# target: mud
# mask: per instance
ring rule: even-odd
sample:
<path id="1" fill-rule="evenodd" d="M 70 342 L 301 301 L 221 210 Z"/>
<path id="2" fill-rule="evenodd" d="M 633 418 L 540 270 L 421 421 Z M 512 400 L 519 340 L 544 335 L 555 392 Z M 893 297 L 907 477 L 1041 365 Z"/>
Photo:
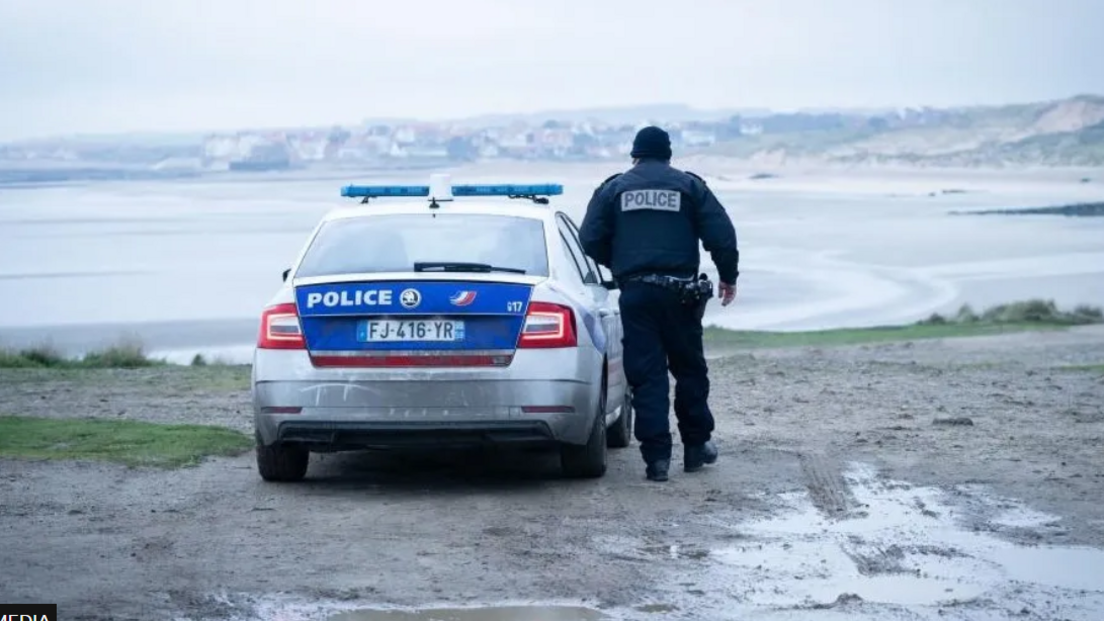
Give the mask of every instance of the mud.
<path id="1" fill-rule="evenodd" d="M 678 449 L 670 483 L 648 484 L 636 448 L 612 452 L 608 476 L 595 482 L 562 480 L 554 456 L 503 451 L 404 455 L 352 454 L 315 457 L 305 483 L 271 486 L 258 480 L 250 454 L 176 471 L 133 469 L 106 464 L 0 461 L 0 601 L 57 601 L 62 619 L 318 620 L 571 619 L 1043 619 L 1099 620 L 1104 613 L 1104 374 L 1060 367 L 1104 363 L 1104 330 L 1090 330 L 843 348 L 724 353 L 710 362 L 721 462 L 694 476 L 681 473 Z M 107 372 L 0 371 L 0 412 L 63 417 L 89 416 L 216 424 L 249 430 L 247 370 L 173 368 Z M 973 424 L 940 424 L 966 418 Z"/>

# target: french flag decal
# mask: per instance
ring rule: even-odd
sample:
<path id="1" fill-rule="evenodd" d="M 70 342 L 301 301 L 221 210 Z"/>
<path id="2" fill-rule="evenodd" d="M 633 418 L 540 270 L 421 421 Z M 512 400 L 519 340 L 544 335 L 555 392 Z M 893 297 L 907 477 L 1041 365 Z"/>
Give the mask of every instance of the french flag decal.
<path id="1" fill-rule="evenodd" d="M 476 291 L 466 290 L 464 291 L 460 291 L 450 297 L 450 302 L 455 306 L 461 306 L 459 307 L 467 306 L 473 303 L 476 297 Z"/>

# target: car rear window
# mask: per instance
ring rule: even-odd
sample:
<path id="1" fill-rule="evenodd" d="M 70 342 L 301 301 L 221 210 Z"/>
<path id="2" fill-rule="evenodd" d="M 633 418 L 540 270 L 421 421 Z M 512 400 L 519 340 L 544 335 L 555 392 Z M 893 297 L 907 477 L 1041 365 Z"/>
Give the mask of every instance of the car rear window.
<path id="1" fill-rule="evenodd" d="M 543 221 L 513 216 L 427 213 L 376 216 L 334 220 L 324 224 L 308 249 L 296 273 L 298 277 L 320 276 L 357 273 L 396 272 L 412 271 L 415 262 L 473 262 L 508 268 L 523 269 L 527 275 L 548 276 L 547 254 Z"/>

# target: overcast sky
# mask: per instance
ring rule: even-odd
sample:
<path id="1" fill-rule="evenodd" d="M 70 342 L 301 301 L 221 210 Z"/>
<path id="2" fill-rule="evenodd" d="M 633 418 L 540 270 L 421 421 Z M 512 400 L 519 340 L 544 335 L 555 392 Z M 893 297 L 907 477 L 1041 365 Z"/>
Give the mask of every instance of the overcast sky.
<path id="1" fill-rule="evenodd" d="M 0 139 L 62 134 L 158 130 L 211 130 L 266 126 L 353 123 L 368 117 L 409 116 L 437 119 L 486 113 L 651 103 L 684 103 L 703 108 L 973 104 L 1052 99 L 1085 92 L 1104 93 L 1104 0 L 9 0 L 0 0 Z"/>

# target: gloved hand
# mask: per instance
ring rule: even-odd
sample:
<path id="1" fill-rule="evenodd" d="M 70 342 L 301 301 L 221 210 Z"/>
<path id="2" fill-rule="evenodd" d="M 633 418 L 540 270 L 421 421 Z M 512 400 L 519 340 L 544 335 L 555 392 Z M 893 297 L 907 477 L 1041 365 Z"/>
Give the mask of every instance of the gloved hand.
<path id="1" fill-rule="evenodd" d="M 720 282 L 719 289 L 722 306 L 727 306 L 734 300 L 736 293 L 736 288 L 735 284 L 731 284 Z"/>

